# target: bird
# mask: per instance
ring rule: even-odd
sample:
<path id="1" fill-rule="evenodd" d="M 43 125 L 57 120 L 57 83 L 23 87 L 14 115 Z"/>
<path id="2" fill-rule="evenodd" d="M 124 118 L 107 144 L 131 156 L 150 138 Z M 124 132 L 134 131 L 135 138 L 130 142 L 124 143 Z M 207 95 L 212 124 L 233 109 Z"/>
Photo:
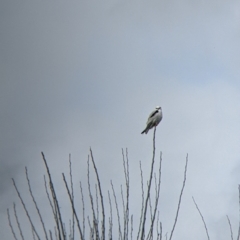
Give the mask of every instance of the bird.
<path id="1" fill-rule="evenodd" d="M 143 133 L 147 134 L 150 129 L 157 126 L 160 122 L 162 119 L 162 111 L 161 107 L 157 106 L 156 106 L 155 110 L 150 114 L 146 124 L 147 125 L 146 128 L 140 133 L 143 134 Z"/>

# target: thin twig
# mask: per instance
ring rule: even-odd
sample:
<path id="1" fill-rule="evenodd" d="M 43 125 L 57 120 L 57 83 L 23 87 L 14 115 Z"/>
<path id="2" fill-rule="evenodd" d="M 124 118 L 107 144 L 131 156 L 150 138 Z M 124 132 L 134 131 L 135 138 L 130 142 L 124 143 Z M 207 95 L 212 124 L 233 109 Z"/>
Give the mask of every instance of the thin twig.
<path id="1" fill-rule="evenodd" d="M 44 174 L 44 183 L 45 189 L 49 203 L 51 207 L 55 222 L 57 226 L 58 232 L 59 233 L 60 233 L 60 229 L 59 224 L 58 217 L 53 205 L 52 200 L 51 201 L 47 186 L 46 177 Z"/>
<path id="2" fill-rule="evenodd" d="M 52 233 L 50 229 L 49 231 L 50 239 L 53 240 Z"/>
<path id="3" fill-rule="evenodd" d="M 97 216 L 96 219 L 98 223 L 99 221 L 99 206 L 98 193 L 98 189 L 97 184 L 95 184 L 95 188 L 96 202 L 96 210 Z"/>
<path id="4" fill-rule="evenodd" d="M 34 226 L 30 216 L 27 209 L 25 204 L 21 196 L 19 191 L 13 178 L 12 177 L 13 184 L 16 191 L 21 202 L 26 214 L 32 228 L 36 235 L 39 240 L 40 240 L 40 238 Z"/>
<path id="5" fill-rule="evenodd" d="M 122 184 L 121 186 L 121 196 L 123 208 L 121 209 L 123 209 L 123 213 L 124 225 L 124 231 L 123 235 L 125 236 L 123 236 L 125 240 L 126 228 L 126 224 L 125 226 L 126 222 L 126 218 L 125 205 L 123 193 Z"/>
<path id="6" fill-rule="evenodd" d="M 148 204 L 149 199 L 150 195 L 151 184 L 153 175 L 153 171 L 155 155 L 155 139 L 156 131 L 156 127 L 154 128 L 153 139 L 153 153 L 151 169 L 149 180 L 149 182 L 147 192 L 147 196 L 145 202 L 143 218 L 142 228 L 141 235 L 141 240 L 144 240 L 145 234 L 145 225 L 147 212 Z"/>
<path id="7" fill-rule="evenodd" d="M 160 222 L 160 240 L 162 240 L 162 222 Z"/>
<path id="8" fill-rule="evenodd" d="M 117 200 L 115 193 L 114 187 L 112 182 L 111 180 L 111 184 L 114 198 L 115 202 L 115 204 L 117 212 L 118 223 L 119 231 L 119 239 L 122 239 L 122 235 L 121 226 L 119 212 Z"/>
<path id="9" fill-rule="evenodd" d="M 108 190 L 108 194 L 109 204 L 110 210 L 109 225 L 109 240 L 110 240 L 114 239 L 112 237 L 112 229 L 113 225 L 112 218 L 112 205 L 111 200 L 110 193 Z"/>
<path id="10" fill-rule="evenodd" d="M 16 206 L 14 202 L 13 204 L 14 214 L 15 218 L 18 228 L 20 235 L 22 239 L 23 240 L 24 240 L 24 238 L 20 223 L 18 219 L 18 216 Z"/>
<path id="11" fill-rule="evenodd" d="M 58 236 L 57 238 L 59 231 L 57 231 L 57 227 L 55 225 L 54 229 L 55 235 L 55 239 L 58 240 Z"/>
<path id="12" fill-rule="evenodd" d="M 140 166 L 140 170 L 141 182 L 142 201 L 141 214 L 140 219 L 138 232 L 137 237 L 138 240 L 139 238 L 141 229 L 143 216 L 144 206 L 144 194 L 143 179 L 143 173 L 141 165 L 141 161 L 139 162 Z"/>
<path id="13" fill-rule="evenodd" d="M 156 228 L 157 236 L 157 240 L 159 240 L 160 235 L 159 228 L 159 212 L 158 210 L 157 219 L 157 224 L 156 222 L 157 226 Z"/>
<path id="14" fill-rule="evenodd" d="M 8 221 L 11 231 L 15 240 L 18 240 L 16 236 L 15 232 L 12 225 L 10 216 L 9 209 L 7 209 Z"/>
<path id="15" fill-rule="evenodd" d="M 87 160 L 88 168 L 87 174 L 88 184 L 88 188 L 89 194 L 92 210 L 94 227 L 96 235 L 96 239 L 98 240 L 99 238 L 98 223 L 96 217 L 96 215 L 94 207 L 93 197 L 91 191 L 90 179 L 89 160 L 89 155 L 88 158 L 88 162 Z"/>
<path id="16" fill-rule="evenodd" d="M 152 208 L 152 204 L 151 195 L 149 195 L 149 205 L 150 215 L 150 219 L 152 223 L 153 221 L 153 217 Z M 147 236 L 147 238 L 148 238 L 148 237 Z"/>
<path id="17" fill-rule="evenodd" d="M 69 154 L 69 172 L 70 176 L 71 188 L 71 193 L 73 204 L 74 202 L 74 197 L 73 182 L 72 169 L 71 154 Z M 70 240 L 74 240 L 75 232 L 75 222 L 74 213 L 72 213 L 72 239 Z"/>
<path id="18" fill-rule="evenodd" d="M 93 155 L 91 148 L 90 147 L 90 152 L 91 158 L 94 168 L 97 179 L 98 185 L 100 196 L 101 201 L 102 213 L 102 239 L 105 240 L 105 217 L 104 204 L 102 192 L 101 187 L 100 181 L 96 165 L 95 164 L 94 158 Z"/>
<path id="19" fill-rule="evenodd" d="M 239 240 L 240 238 L 240 185 L 238 185 L 239 197 L 239 221 L 238 234 L 237 240 Z"/>
<path id="20" fill-rule="evenodd" d="M 70 231 L 69 235 L 69 239 L 72 240 L 72 226 L 71 219 L 69 219 L 69 227 Z M 74 217 L 74 214 L 73 215 Z"/>
<path id="21" fill-rule="evenodd" d="M 60 226 L 57 224 L 58 235 L 59 239 L 60 240 L 62 239 L 61 234 L 62 231 L 63 239 L 66 240 L 66 236 L 64 230 L 62 219 L 60 208 L 59 206 L 57 197 L 55 191 L 53 183 L 50 172 L 46 159 L 43 152 L 41 152 L 42 156 L 47 172 L 49 180 L 50 189 L 52 194 L 53 202 L 54 202 L 55 212 L 56 212 L 58 216 L 57 219 L 59 220 L 60 224 Z"/>
<path id="22" fill-rule="evenodd" d="M 67 190 L 70 201 L 71 202 L 72 210 L 76 219 L 79 232 L 81 239 L 83 240 L 82 230 L 81 229 L 79 221 L 75 208 L 73 200 L 71 196 L 71 194 L 67 183 L 65 177 L 64 173 L 62 173 L 63 179 L 64 182 Z"/>
<path id="23" fill-rule="evenodd" d="M 33 228 L 32 229 L 33 240 L 36 240 L 35 235 Z"/>
<path id="24" fill-rule="evenodd" d="M 156 191 L 155 205 L 153 213 L 153 217 L 152 218 L 150 230 L 148 236 L 148 238 L 152 239 L 151 238 L 153 233 L 153 229 L 156 215 L 159 199 L 161 186 L 161 173 L 162 157 L 162 153 L 161 151 L 160 156 L 159 170 L 158 177 L 158 182 L 157 184 L 156 175 L 155 176 L 155 193 Z"/>
<path id="25" fill-rule="evenodd" d="M 187 169 L 188 161 L 188 156 L 187 154 L 186 161 L 184 175 L 183 185 L 181 191 L 178 204 L 176 215 L 174 223 L 170 236 L 169 240 L 171 240 L 173 235 L 174 230 L 177 222 L 179 212 L 181 203 L 181 200 L 183 192 L 185 186 L 186 178 Z"/>
<path id="26" fill-rule="evenodd" d="M 128 155 L 128 151 L 126 148 L 126 161 L 124 155 L 124 150 L 122 149 L 123 164 L 124 168 L 125 181 L 126 187 L 126 209 L 124 206 L 124 239 L 127 240 L 128 238 L 128 233 L 129 215 L 129 185 L 130 187 L 129 180 L 129 162 Z M 123 202 L 124 204 L 124 201 Z"/>
<path id="27" fill-rule="evenodd" d="M 34 196 L 32 192 L 32 190 L 29 178 L 28 173 L 27 167 L 25 167 L 25 173 L 27 181 L 30 194 L 33 201 L 39 217 L 42 227 L 43 228 L 46 240 L 48 240 L 48 237 L 44 222 L 42 218 L 41 213 L 38 206 Z"/>
<path id="28" fill-rule="evenodd" d="M 90 232 L 90 239 L 94 240 L 92 239 L 94 239 L 94 226 L 92 228 L 89 217 L 88 215 L 88 221 Z M 92 224 L 94 225 L 94 223 Z"/>
<path id="29" fill-rule="evenodd" d="M 131 215 L 131 240 L 133 239 L 133 215 Z"/>
<path id="30" fill-rule="evenodd" d="M 82 233 L 83 231 L 83 237 L 85 240 L 85 209 L 84 198 L 83 194 L 82 185 L 80 181 L 80 190 L 81 194 L 82 206 L 83 214 L 82 218 L 83 228 Z"/>
<path id="31" fill-rule="evenodd" d="M 209 240 L 210 240 L 210 238 L 208 232 L 207 225 L 206 224 L 203 216 L 195 200 L 193 196 L 192 198 L 194 203 L 201 217 L 204 224 L 205 229 L 208 239 Z"/>
<path id="32" fill-rule="evenodd" d="M 231 223 L 229 218 L 228 215 L 226 215 L 228 222 L 230 228 L 231 238 L 233 240 L 233 233 Z"/>

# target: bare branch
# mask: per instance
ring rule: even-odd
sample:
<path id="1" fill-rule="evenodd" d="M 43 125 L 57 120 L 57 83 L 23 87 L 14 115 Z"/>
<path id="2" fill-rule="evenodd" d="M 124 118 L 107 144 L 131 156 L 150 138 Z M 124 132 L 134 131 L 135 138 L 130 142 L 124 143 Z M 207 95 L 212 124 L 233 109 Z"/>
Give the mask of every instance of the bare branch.
<path id="1" fill-rule="evenodd" d="M 108 195 L 110 210 L 109 225 L 109 240 L 110 240 L 114 239 L 112 237 L 112 229 L 113 225 L 112 218 L 112 205 L 111 200 L 110 193 L 108 190 Z"/>
<path id="2" fill-rule="evenodd" d="M 143 173 L 141 165 L 141 161 L 138 163 L 140 164 L 140 168 L 141 182 L 142 198 L 142 202 L 141 213 L 139 225 L 138 236 L 137 234 L 137 239 L 139 239 L 141 229 L 143 216 L 144 206 L 144 194 L 143 179 Z"/>
<path id="3" fill-rule="evenodd" d="M 58 219 L 57 213 L 54 208 L 53 204 L 48 191 L 46 179 L 46 177 L 44 174 L 44 183 L 45 189 L 49 203 L 51 207 L 55 222 L 57 226 L 58 232 L 59 233 L 61 232 Z"/>
<path id="4" fill-rule="evenodd" d="M 32 228 L 36 235 L 39 240 L 40 240 L 40 238 L 38 234 L 39 233 L 37 233 L 32 221 L 27 209 L 25 204 L 20 194 L 20 192 L 19 192 L 15 182 L 13 178 L 12 177 L 13 184 L 16 191 L 21 202 L 26 214 Z"/>
<path id="5" fill-rule="evenodd" d="M 99 208 L 98 193 L 98 189 L 97 184 L 95 184 L 95 188 L 96 202 L 96 210 L 97 216 L 96 219 L 98 223 L 99 221 Z"/>
<path id="6" fill-rule="evenodd" d="M 124 206 L 124 239 L 127 240 L 128 238 L 128 233 L 129 215 L 129 185 L 130 187 L 129 180 L 129 162 L 128 155 L 128 151 L 126 148 L 126 161 L 124 155 L 124 150 L 122 149 L 123 164 L 124 170 L 125 179 L 126 191 L 126 209 Z M 124 201 L 123 202 L 124 204 Z"/>
<path id="7" fill-rule="evenodd" d="M 10 216 L 9 209 L 7 209 L 8 221 L 11 231 L 15 240 L 17 240 L 17 238 L 14 230 L 12 225 Z"/>
<path id="8" fill-rule="evenodd" d="M 33 240 L 36 240 L 35 235 L 33 228 L 32 229 Z"/>
<path id="9" fill-rule="evenodd" d="M 151 225 L 148 235 L 148 239 L 152 239 L 151 238 L 153 234 L 153 229 L 156 216 L 156 215 L 158 204 L 160 194 L 161 180 L 161 175 L 162 159 L 162 151 L 160 154 L 160 160 L 158 174 L 158 182 L 157 184 L 156 174 L 154 175 L 155 179 L 155 190 L 156 194 L 155 199 L 155 203 Z"/>
<path id="10" fill-rule="evenodd" d="M 162 223 L 160 221 L 160 240 L 162 240 Z"/>
<path id="11" fill-rule="evenodd" d="M 96 217 L 95 209 L 94 208 L 93 197 L 91 192 L 90 179 L 89 161 L 89 156 L 88 158 L 88 162 L 87 160 L 88 166 L 88 173 L 87 171 L 88 185 L 89 195 L 92 209 L 93 219 L 94 227 L 96 235 L 96 239 L 98 240 L 99 238 L 98 223 Z"/>
<path id="12" fill-rule="evenodd" d="M 176 215 L 174 223 L 170 236 L 169 240 L 171 240 L 173 235 L 174 230 L 177 222 L 179 212 L 181 203 L 181 200 L 183 192 L 185 186 L 186 178 L 187 168 L 188 160 L 188 156 L 187 154 L 186 161 L 184 175 L 183 185 L 181 191 L 178 204 Z"/>
<path id="13" fill-rule="evenodd" d="M 105 240 L 105 217 L 104 204 L 102 192 L 101 187 L 100 181 L 97 169 L 95 163 L 93 156 L 93 154 L 91 148 L 90 149 L 91 158 L 94 168 L 97 179 L 98 185 L 100 196 L 101 201 L 102 213 L 102 239 Z"/>
<path id="14" fill-rule="evenodd" d="M 50 229 L 49 231 L 50 239 L 53 240 L 52 233 Z"/>
<path id="15" fill-rule="evenodd" d="M 233 233 L 231 223 L 229 218 L 228 215 L 226 215 L 229 225 L 230 228 L 231 238 L 233 240 Z"/>
<path id="16" fill-rule="evenodd" d="M 148 238 L 152 238 L 151 237 L 153 233 L 153 229 L 156 215 L 159 199 L 160 194 L 161 178 L 161 173 L 162 157 L 162 153 L 161 151 L 160 156 L 159 170 L 158 177 L 158 182 L 157 184 L 156 175 L 155 176 L 155 189 L 156 193 L 155 200 L 155 205 L 153 213 L 153 217 L 152 218 L 150 230 L 148 236 Z"/>
<path id="17" fill-rule="evenodd" d="M 64 173 L 62 173 L 63 178 L 68 194 L 69 198 L 71 203 L 72 209 L 73 212 L 77 222 L 77 224 L 79 231 L 81 239 L 83 240 L 82 230 L 81 229 L 79 221 L 75 208 L 73 200 L 71 196 L 71 194 L 67 183 L 65 177 Z"/>
<path id="18" fill-rule="evenodd" d="M 157 240 L 159 240 L 160 235 L 159 228 L 159 212 L 158 210 L 157 219 L 157 224 L 156 222 L 157 226 L 156 228 L 157 236 Z"/>
<path id="19" fill-rule="evenodd" d="M 112 181 L 111 180 L 111 184 L 114 197 L 116 209 L 117 211 L 118 224 L 119 230 L 119 239 L 122 239 L 122 235 L 121 226 L 119 212 L 117 200 L 115 193 L 115 192 Z"/>
<path id="20" fill-rule="evenodd" d="M 83 231 L 83 237 L 85 240 L 85 209 L 84 198 L 83 194 L 82 185 L 80 181 L 80 187 L 81 197 L 82 203 L 83 217 L 82 218 L 83 228 L 82 233 Z"/>
<path id="21" fill-rule="evenodd" d="M 209 240 L 210 240 L 209 233 L 208 235 L 208 230 L 203 216 L 193 196 L 192 198 L 194 203 L 201 217 L 204 224 L 205 229 L 208 239 Z"/>
<path id="22" fill-rule="evenodd" d="M 74 196 L 73 183 L 72 168 L 71 158 L 71 154 L 69 154 L 69 171 L 71 186 L 71 193 L 73 204 L 74 202 Z M 75 232 L 75 222 L 74 213 L 72 213 L 72 239 L 70 240 L 74 240 Z"/>
<path id="23" fill-rule="evenodd" d="M 88 217 L 88 222 L 90 230 L 90 239 L 93 240 L 94 238 L 94 227 L 92 227 L 90 222 L 89 215 Z M 94 226 L 94 223 L 93 224 Z"/>
<path id="24" fill-rule="evenodd" d="M 131 215 L 131 240 L 133 239 L 133 215 Z"/>
<path id="25" fill-rule="evenodd" d="M 145 234 L 145 225 L 147 212 L 148 204 L 149 199 L 150 195 L 151 184 L 153 175 L 153 171 L 155 155 L 155 139 L 156 131 L 156 127 L 154 128 L 153 139 L 153 153 L 151 169 L 149 180 L 149 183 L 147 191 L 147 196 L 145 202 L 143 218 L 142 228 L 141 235 L 141 240 L 144 240 Z"/>
<path id="26" fill-rule="evenodd" d="M 61 234 L 62 231 L 63 239 L 66 240 L 66 237 L 63 225 L 60 209 L 58 202 L 58 200 L 55 191 L 50 172 L 46 159 L 43 152 L 41 152 L 42 156 L 47 172 L 48 175 L 50 188 L 54 204 L 55 210 L 58 216 L 57 219 L 59 220 L 61 228 L 59 227 L 57 227 L 59 240 L 61 240 L 62 239 Z"/>
<path id="27" fill-rule="evenodd" d="M 46 240 L 48 240 L 48 237 L 47 232 L 45 227 L 44 222 L 42 218 L 41 214 L 36 201 L 34 195 L 33 195 L 31 186 L 30 181 L 28 175 L 28 171 L 26 166 L 25 168 L 25 172 L 27 181 L 30 194 L 33 201 L 38 214 L 39 218 L 41 222 L 42 228 L 43 228 Z"/>
<path id="28" fill-rule="evenodd" d="M 18 229 L 20 233 L 20 237 L 21 235 L 22 240 L 24 240 L 24 238 L 20 223 L 18 219 L 18 216 L 15 203 L 13 203 L 14 214 L 15 218 L 18 228 Z"/>
<path id="29" fill-rule="evenodd" d="M 240 238 L 240 185 L 238 185 L 239 197 L 239 221 L 238 234 L 237 240 L 239 240 Z"/>
<path id="30" fill-rule="evenodd" d="M 126 228 L 126 224 L 125 226 L 126 222 L 126 218 L 125 205 L 123 193 L 122 184 L 121 187 L 121 196 L 123 208 L 123 213 L 124 227 L 124 233 L 122 234 L 125 236 L 123 236 L 125 240 Z"/>

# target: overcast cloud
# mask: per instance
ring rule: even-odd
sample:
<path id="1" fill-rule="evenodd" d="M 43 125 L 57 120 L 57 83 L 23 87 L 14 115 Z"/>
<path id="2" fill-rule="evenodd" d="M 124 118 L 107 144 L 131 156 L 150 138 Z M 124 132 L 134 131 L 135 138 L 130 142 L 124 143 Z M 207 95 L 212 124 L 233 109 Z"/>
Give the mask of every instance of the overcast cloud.
<path id="1" fill-rule="evenodd" d="M 12 236 L 8 225 L 6 208 L 12 209 L 12 203 L 16 202 L 20 216 L 25 217 L 11 181 L 14 178 L 30 206 L 31 200 L 27 195 L 24 167 L 27 166 L 38 201 L 46 217 L 49 212 L 44 206 L 46 200 L 42 177 L 45 172 L 40 152 L 44 152 L 52 172 L 58 193 L 61 198 L 63 213 L 69 204 L 60 174 L 68 171 L 68 154 L 71 153 L 74 169 L 76 188 L 80 179 L 85 183 L 89 147 L 92 147 L 106 197 L 111 178 L 118 187 L 124 180 L 122 169 L 121 148 L 128 148 L 130 163 L 131 186 L 139 186 L 139 161 L 142 161 L 145 178 L 149 172 L 152 149 L 152 130 L 147 136 L 139 134 L 145 126 L 148 115 L 157 104 L 163 108 L 163 119 L 157 129 L 157 158 L 161 150 L 163 154 L 163 171 L 160 201 L 161 218 L 164 233 L 171 231 L 182 181 L 186 155 L 189 154 L 189 164 L 187 182 L 174 238 L 178 240 L 194 239 L 199 240 L 206 238 L 204 228 L 199 215 L 192 201 L 194 196 L 206 220 L 211 240 L 221 240 L 230 239 L 230 233 L 226 215 L 231 219 L 235 240 L 237 236 L 238 224 L 238 185 L 240 181 L 240 44 L 240 3 L 236 1 L 113 1 L 26 1 L 17 2 L 2 0 L 0 4 L 0 132 L 0 224 L 1 240 L 10 240 Z M 139 192 L 133 189 L 131 207 L 135 208 Z M 22 221 L 23 228 L 30 229 L 27 222 Z"/>

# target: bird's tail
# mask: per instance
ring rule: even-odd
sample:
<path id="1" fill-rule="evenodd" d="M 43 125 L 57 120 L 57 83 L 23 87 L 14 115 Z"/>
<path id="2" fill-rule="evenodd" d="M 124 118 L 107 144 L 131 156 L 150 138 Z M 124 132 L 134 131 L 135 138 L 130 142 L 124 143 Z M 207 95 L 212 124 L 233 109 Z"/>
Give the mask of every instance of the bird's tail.
<path id="1" fill-rule="evenodd" d="M 147 134 L 149 129 L 147 128 L 146 128 L 140 133 L 143 134 L 143 133 Z"/>

